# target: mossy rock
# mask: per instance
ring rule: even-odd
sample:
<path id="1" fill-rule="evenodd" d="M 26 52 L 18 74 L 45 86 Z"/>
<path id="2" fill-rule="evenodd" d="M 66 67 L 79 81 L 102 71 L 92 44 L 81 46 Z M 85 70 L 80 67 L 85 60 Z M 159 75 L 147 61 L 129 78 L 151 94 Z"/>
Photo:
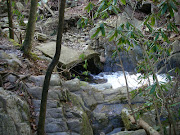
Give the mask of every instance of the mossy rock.
<path id="1" fill-rule="evenodd" d="M 128 110 L 125 108 L 124 108 L 121 113 L 121 117 L 125 127 L 127 130 L 134 130 L 138 129 L 137 125 L 136 124 L 132 124 L 128 116 L 129 116 Z"/>
<path id="2" fill-rule="evenodd" d="M 83 102 L 81 98 L 75 94 L 71 93 L 69 93 L 68 97 L 70 102 L 72 102 L 73 106 L 76 106 L 78 110 L 79 111 L 83 113 L 81 114 L 80 114 L 82 119 L 81 126 L 82 126 L 81 129 L 80 134 L 83 135 L 93 135 L 93 131 L 91 126 L 89 122 L 89 119 L 87 113 L 88 112 L 90 111 L 85 107 Z"/>

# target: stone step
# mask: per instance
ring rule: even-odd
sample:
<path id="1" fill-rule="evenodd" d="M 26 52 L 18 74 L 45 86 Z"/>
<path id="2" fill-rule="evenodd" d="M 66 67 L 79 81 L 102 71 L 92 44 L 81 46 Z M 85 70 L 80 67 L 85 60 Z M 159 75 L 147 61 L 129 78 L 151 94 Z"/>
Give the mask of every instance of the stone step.
<path id="1" fill-rule="evenodd" d="M 59 97 L 61 97 L 61 88 L 59 87 L 54 87 L 56 88 L 49 89 L 48 94 L 48 100 L 59 100 Z M 29 93 L 30 95 L 31 93 L 31 96 L 35 99 L 41 100 L 39 99 L 41 99 L 42 91 L 42 87 L 38 87 L 34 86 L 36 87 L 31 87 L 27 89 Z"/>

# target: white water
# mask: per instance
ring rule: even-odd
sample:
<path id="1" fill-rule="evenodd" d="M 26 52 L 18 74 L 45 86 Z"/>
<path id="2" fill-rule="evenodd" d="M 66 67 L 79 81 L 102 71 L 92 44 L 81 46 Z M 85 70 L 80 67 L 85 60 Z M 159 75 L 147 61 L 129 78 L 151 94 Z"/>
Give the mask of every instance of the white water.
<path id="1" fill-rule="evenodd" d="M 96 79 L 107 79 L 107 83 L 110 83 L 111 84 L 113 89 L 115 89 L 119 87 L 126 86 L 126 85 L 123 73 L 122 71 L 117 71 L 119 72 L 115 72 L 107 73 L 108 72 L 101 73 L 98 75 L 93 76 L 95 80 Z M 126 71 L 126 75 L 128 82 L 128 86 L 134 89 L 135 89 L 143 85 L 148 84 L 148 80 L 146 79 L 139 79 L 137 78 L 141 75 L 140 73 L 134 74 L 130 74 L 127 72 Z M 159 83 L 160 82 L 167 82 L 166 75 L 164 74 L 159 74 L 161 75 L 157 75 Z M 150 82 L 153 83 L 153 78 L 154 77 L 150 76 Z"/>

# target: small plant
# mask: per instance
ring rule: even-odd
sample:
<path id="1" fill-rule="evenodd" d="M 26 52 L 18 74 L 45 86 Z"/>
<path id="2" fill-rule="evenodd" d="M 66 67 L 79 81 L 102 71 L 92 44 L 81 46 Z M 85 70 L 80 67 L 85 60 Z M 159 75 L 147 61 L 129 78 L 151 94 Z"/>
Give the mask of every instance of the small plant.
<path id="1" fill-rule="evenodd" d="M 20 26 L 26 26 L 26 24 L 24 22 L 24 15 L 17 9 L 15 9 L 15 2 L 12 2 L 13 12 L 13 14 L 17 15 L 17 20 Z"/>

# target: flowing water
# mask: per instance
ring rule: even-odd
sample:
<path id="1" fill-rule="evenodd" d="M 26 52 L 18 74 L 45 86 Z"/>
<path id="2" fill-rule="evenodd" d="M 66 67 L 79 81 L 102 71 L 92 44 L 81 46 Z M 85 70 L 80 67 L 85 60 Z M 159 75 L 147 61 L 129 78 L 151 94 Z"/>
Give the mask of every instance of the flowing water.
<path id="1" fill-rule="evenodd" d="M 126 85 L 123 73 L 122 71 L 117 71 L 119 72 L 103 72 L 97 75 L 93 75 L 93 78 L 96 79 L 104 79 L 108 81 L 106 82 L 111 84 L 113 89 L 115 89 L 119 87 L 126 86 Z M 139 73 L 133 74 L 126 72 L 125 71 L 128 83 L 128 86 L 134 89 L 135 89 L 144 85 L 148 84 L 148 80 L 146 79 L 140 79 L 140 75 L 141 76 L 143 75 Z M 159 74 L 158 76 L 157 74 L 158 80 L 160 83 L 163 82 L 167 82 L 166 75 L 164 74 Z M 153 83 L 153 79 L 152 75 L 148 78 L 150 78 L 150 82 Z"/>

